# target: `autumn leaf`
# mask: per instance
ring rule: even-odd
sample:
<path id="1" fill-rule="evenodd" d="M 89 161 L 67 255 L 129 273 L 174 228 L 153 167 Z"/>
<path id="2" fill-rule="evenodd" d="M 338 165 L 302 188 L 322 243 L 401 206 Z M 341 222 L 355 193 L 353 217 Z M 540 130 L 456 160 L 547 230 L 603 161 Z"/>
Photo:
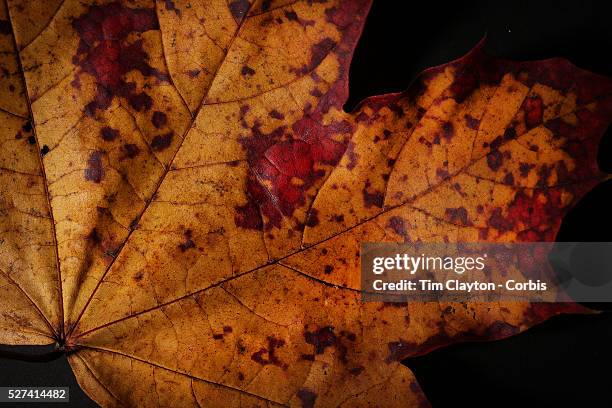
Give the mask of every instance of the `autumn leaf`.
<path id="1" fill-rule="evenodd" d="M 1 77 L 0 82 L 0 342 L 13 345 L 56 344 L 65 350 L 82 390 L 102 406 L 405 406 L 428 405 L 415 377 L 400 361 L 450 343 L 470 339 L 495 339 L 513 335 L 557 313 L 580 310 L 572 304 L 486 303 L 363 303 L 360 296 L 359 245 L 363 242 L 466 242 L 553 241 L 565 213 L 606 175 L 597 168 L 596 153 L 601 135 L 612 118 L 612 82 L 558 59 L 516 63 L 485 56 L 481 45 L 461 59 L 423 72 L 406 92 L 366 98 L 352 114 L 344 111 L 350 60 L 370 6 L 369 0 L 271 0 L 151 1 L 8 0 L 0 10 Z"/>

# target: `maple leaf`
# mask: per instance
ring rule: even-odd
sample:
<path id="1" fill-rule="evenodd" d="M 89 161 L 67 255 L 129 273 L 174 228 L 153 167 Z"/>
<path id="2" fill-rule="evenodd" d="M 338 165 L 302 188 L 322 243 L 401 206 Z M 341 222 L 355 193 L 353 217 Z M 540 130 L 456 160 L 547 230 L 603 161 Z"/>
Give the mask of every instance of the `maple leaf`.
<path id="1" fill-rule="evenodd" d="M 0 220 L 0 342 L 13 345 L 62 344 L 82 390 L 102 406 L 409 406 L 427 403 L 413 374 L 399 361 L 449 343 L 469 339 L 494 339 L 513 335 L 557 313 L 580 310 L 576 305 L 513 303 L 363 303 L 360 297 L 359 244 L 366 241 L 494 242 L 554 240 L 564 213 L 604 177 L 595 161 L 599 139 L 612 117 L 612 81 L 581 70 L 560 59 L 520 63 L 486 57 L 480 46 L 460 60 L 424 71 L 406 92 L 368 98 L 352 114 L 344 111 L 349 63 L 371 2 L 364 0 L 294 1 L 131 1 L 121 2 L 8 0 L 0 10 L 1 81 Z"/>

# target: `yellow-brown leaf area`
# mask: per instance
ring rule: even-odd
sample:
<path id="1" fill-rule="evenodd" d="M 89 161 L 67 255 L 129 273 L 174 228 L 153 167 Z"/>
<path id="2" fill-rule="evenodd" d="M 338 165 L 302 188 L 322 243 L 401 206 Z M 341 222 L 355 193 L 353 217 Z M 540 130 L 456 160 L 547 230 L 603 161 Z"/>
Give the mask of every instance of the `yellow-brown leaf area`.
<path id="1" fill-rule="evenodd" d="M 360 295 L 359 247 L 362 242 L 399 242 L 552 241 L 567 210 L 603 177 L 595 161 L 598 142 L 611 117 L 611 81 L 580 70 L 561 59 L 519 64 L 486 57 L 480 47 L 458 61 L 425 71 L 406 92 L 368 98 L 352 113 L 344 112 L 349 62 L 368 10 L 370 1 L 166 0 L 40 2 L 32 0 L 9 0 L 5 17 L 10 33 L 0 36 L 2 46 L 16 58 L 1 60 L 11 74 L 0 81 L 3 148 L 0 152 L 0 247 L 0 291 L 0 341 L 10 344 L 34 344 L 65 339 L 71 365 L 82 388 L 102 406 L 415 406 L 428 404 L 413 375 L 400 361 L 455 341 L 499 338 L 515 334 L 559 312 L 577 310 L 576 306 L 517 303 L 363 303 Z"/>
<path id="2" fill-rule="evenodd" d="M 2 56 L 0 60 L 0 176 L 0 342 L 7 344 L 49 344 L 60 334 L 61 321 L 60 297 L 53 231 L 40 161 L 40 151 L 31 124 L 18 56 L 6 6 L 2 4 L 0 8 L 0 52 Z"/>

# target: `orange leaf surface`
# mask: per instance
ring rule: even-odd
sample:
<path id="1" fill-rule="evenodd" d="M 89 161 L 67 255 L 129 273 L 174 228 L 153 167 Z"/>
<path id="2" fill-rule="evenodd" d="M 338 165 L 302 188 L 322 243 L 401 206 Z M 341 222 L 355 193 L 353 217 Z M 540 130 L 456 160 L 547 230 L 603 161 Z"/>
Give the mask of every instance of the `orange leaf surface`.
<path id="1" fill-rule="evenodd" d="M 368 98 L 352 113 L 344 112 L 349 63 L 369 8 L 369 0 L 289 1 L 285 0 L 131 1 L 120 2 L 7 0 L 0 10 L 1 71 L 0 86 L 0 342 L 7 344 L 62 344 L 82 389 L 101 406 L 408 406 L 428 404 L 412 373 L 399 361 L 458 340 L 499 338 L 515 334 L 559 312 L 579 310 L 577 306 L 518 303 L 363 303 L 360 296 L 359 245 L 363 242 L 553 241 L 565 212 L 606 176 L 597 168 L 596 153 L 601 135 L 612 118 L 612 82 L 558 59 L 521 63 L 490 58 L 478 47 L 460 60 L 424 71 L 405 92 Z"/>

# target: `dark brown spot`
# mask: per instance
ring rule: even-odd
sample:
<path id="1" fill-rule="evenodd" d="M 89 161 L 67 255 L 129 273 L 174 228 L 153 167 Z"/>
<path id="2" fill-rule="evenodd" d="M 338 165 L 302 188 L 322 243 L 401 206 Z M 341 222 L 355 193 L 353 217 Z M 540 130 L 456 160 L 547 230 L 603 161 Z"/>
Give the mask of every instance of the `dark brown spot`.
<path id="1" fill-rule="evenodd" d="M 177 16 L 179 16 L 181 15 L 181 11 L 177 8 L 176 7 L 174 1 L 170 0 L 166 0 L 164 1 L 166 10 L 175 12 Z"/>
<path id="2" fill-rule="evenodd" d="M 187 71 L 187 75 L 191 78 L 196 78 L 202 72 L 198 69 L 195 69 Z"/>
<path id="3" fill-rule="evenodd" d="M 167 121 L 167 116 L 164 112 L 156 111 L 155 111 L 152 116 L 152 124 L 158 129 L 166 125 Z"/>
<path id="4" fill-rule="evenodd" d="M 308 389 L 304 388 L 303 388 L 298 391 L 297 396 L 300 400 L 302 405 L 302 408 L 313 408 L 317 397 L 316 393 Z"/>
<path id="5" fill-rule="evenodd" d="M 446 208 L 445 213 L 446 218 L 451 222 L 455 223 L 459 222 L 464 225 L 472 225 L 468 218 L 468 214 L 467 210 L 463 207 L 459 207 L 457 208 Z"/>
<path id="6" fill-rule="evenodd" d="M 487 155 L 487 162 L 488 166 L 491 170 L 496 171 L 502 166 L 503 161 L 503 157 L 502 153 L 498 150 L 494 150 Z"/>
<path id="7" fill-rule="evenodd" d="M 256 204 L 250 202 L 245 205 L 237 207 L 235 216 L 234 220 L 236 225 L 239 227 L 247 229 L 262 230 L 263 228 L 263 222 L 260 211 Z"/>
<path id="8" fill-rule="evenodd" d="M 426 146 L 431 148 L 432 147 L 432 143 L 423 137 L 421 136 L 418 141 L 422 144 Z"/>
<path id="9" fill-rule="evenodd" d="M 125 157 L 132 159 L 137 156 L 140 152 L 140 150 L 137 145 L 133 144 L 124 144 L 122 148 L 125 154 Z"/>
<path id="10" fill-rule="evenodd" d="M 395 233 L 407 239 L 408 235 L 408 234 L 406 229 L 404 220 L 400 217 L 398 216 L 394 216 L 389 219 L 387 226 L 392 229 Z"/>
<path id="11" fill-rule="evenodd" d="M 498 150 L 501 145 L 502 145 L 503 141 L 503 137 L 500 135 L 501 136 L 497 136 L 490 144 L 490 149 L 493 150 Z"/>
<path id="12" fill-rule="evenodd" d="M 96 228 L 93 228 L 89 234 L 87 235 L 86 239 L 90 242 L 95 246 L 100 245 L 102 241 L 102 238 Z"/>
<path id="13" fill-rule="evenodd" d="M 524 178 L 528 176 L 530 170 L 534 168 L 536 166 L 535 165 L 527 163 L 521 162 L 519 165 L 520 176 Z"/>
<path id="14" fill-rule="evenodd" d="M 362 366 L 359 366 L 349 369 L 349 371 L 352 375 L 356 376 L 360 374 L 364 371 L 365 368 Z"/>
<path id="15" fill-rule="evenodd" d="M 130 95 L 128 98 L 128 101 L 131 107 L 138 111 L 146 111 L 150 110 L 153 104 L 153 99 L 149 95 L 144 92 L 139 93 Z"/>
<path id="16" fill-rule="evenodd" d="M 0 35 L 10 35 L 12 32 L 11 25 L 9 21 L 5 20 L 0 20 Z"/>
<path id="17" fill-rule="evenodd" d="M 285 116 L 281 113 L 276 110 L 272 110 L 269 112 L 269 116 L 272 118 L 279 120 L 281 120 L 285 118 Z"/>
<path id="18" fill-rule="evenodd" d="M 102 158 L 104 153 L 101 151 L 95 151 L 91 153 L 89 158 L 87 162 L 88 166 L 84 171 L 84 176 L 86 180 L 91 181 L 95 183 L 100 183 L 103 178 L 105 173 L 103 167 L 102 162 Z"/>
<path id="19" fill-rule="evenodd" d="M 159 135 L 154 137 L 151 143 L 151 148 L 155 151 L 160 151 L 165 149 L 169 147 L 171 144 L 174 134 L 173 132 L 170 132 L 164 135 Z"/>
<path id="20" fill-rule="evenodd" d="M 317 88 L 315 88 L 310 91 L 310 95 L 315 96 L 313 97 L 319 98 L 323 96 L 323 93 Z"/>
<path id="21" fill-rule="evenodd" d="M 246 65 L 244 65 L 241 70 L 241 74 L 244 76 L 250 76 L 254 75 L 256 71 L 250 67 Z"/>
<path id="22" fill-rule="evenodd" d="M 454 127 L 452 123 L 448 121 L 447 121 L 442 124 L 442 135 L 446 140 L 448 142 L 451 140 L 454 134 Z"/>
<path id="23" fill-rule="evenodd" d="M 355 145 L 353 142 L 349 142 L 348 146 L 346 150 L 346 154 L 349 160 L 349 161 L 347 165 L 347 169 L 351 170 L 355 168 L 357 164 L 358 159 L 358 155 L 355 151 Z"/>
<path id="24" fill-rule="evenodd" d="M 466 114 L 465 117 L 466 124 L 468 127 L 469 128 L 473 130 L 478 130 L 479 124 L 480 124 L 480 120 L 475 118 L 468 114 Z"/>
<path id="25" fill-rule="evenodd" d="M 314 354 L 302 354 L 300 358 L 303 360 L 308 361 L 314 361 L 315 359 L 315 358 Z"/>
<path id="26" fill-rule="evenodd" d="M 436 176 L 441 179 L 446 179 L 450 177 L 450 174 L 447 169 L 443 168 L 439 168 L 437 169 L 436 170 Z"/>
<path id="27" fill-rule="evenodd" d="M 230 11 L 236 21 L 240 23 L 245 16 L 250 6 L 249 0 L 233 0 L 229 5 Z"/>
<path id="28" fill-rule="evenodd" d="M 277 339 L 271 336 L 267 337 L 268 343 L 268 348 L 262 348 L 258 351 L 252 354 L 251 359 L 259 364 L 264 365 L 264 366 L 270 364 L 275 365 L 284 369 L 288 368 L 287 364 L 283 363 L 276 355 L 276 350 L 284 345 L 285 341 L 281 339 Z"/>
<path id="29" fill-rule="evenodd" d="M 113 141 L 118 138 L 119 134 L 120 134 L 119 130 L 106 126 L 102 128 L 100 132 L 101 136 L 104 141 Z"/>
<path id="30" fill-rule="evenodd" d="M 516 139 L 517 136 L 515 127 L 510 127 L 505 130 L 503 137 L 504 140 L 507 141 L 511 140 Z"/>
<path id="31" fill-rule="evenodd" d="M 286 18 L 290 21 L 297 21 L 298 19 L 297 13 L 293 11 L 285 11 L 284 14 Z"/>
<path id="32" fill-rule="evenodd" d="M 183 252 L 187 251 L 188 249 L 195 248 L 195 243 L 192 239 L 192 231 L 189 229 L 184 232 L 184 237 L 185 239 L 183 243 L 179 244 L 179 249 Z"/>
<path id="33" fill-rule="evenodd" d="M 505 232 L 510 230 L 514 227 L 514 223 L 512 220 L 508 219 L 502 215 L 502 209 L 498 207 L 492 210 L 491 215 L 488 220 L 488 225 L 500 231 L 501 232 Z"/>
<path id="34" fill-rule="evenodd" d="M 371 184 L 369 180 L 367 180 L 364 188 L 362 191 L 363 200 L 366 208 L 370 208 L 374 206 L 382 209 L 384 202 L 384 196 L 382 192 L 376 190 L 372 192 L 368 191 Z"/>
<path id="35" fill-rule="evenodd" d="M 341 336 L 342 336 L 352 342 L 356 341 L 356 334 L 349 331 L 344 330 L 342 331 L 341 332 Z"/>
<path id="36" fill-rule="evenodd" d="M 316 209 L 312 208 L 311 209 L 307 217 L 306 226 L 310 227 L 314 227 L 318 225 L 319 223 L 318 215 L 318 211 Z"/>
<path id="37" fill-rule="evenodd" d="M 337 338 L 334 332 L 334 328 L 331 326 L 325 326 L 313 332 L 307 331 L 304 333 L 305 341 L 315 347 L 315 354 L 322 354 L 327 347 L 335 346 L 337 342 Z"/>
<path id="38" fill-rule="evenodd" d="M 306 74 L 314 70 L 332 50 L 336 47 L 337 43 L 330 38 L 325 38 L 317 43 L 311 46 L 311 53 L 310 60 L 308 64 L 301 67 L 297 72 L 301 74 Z"/>

